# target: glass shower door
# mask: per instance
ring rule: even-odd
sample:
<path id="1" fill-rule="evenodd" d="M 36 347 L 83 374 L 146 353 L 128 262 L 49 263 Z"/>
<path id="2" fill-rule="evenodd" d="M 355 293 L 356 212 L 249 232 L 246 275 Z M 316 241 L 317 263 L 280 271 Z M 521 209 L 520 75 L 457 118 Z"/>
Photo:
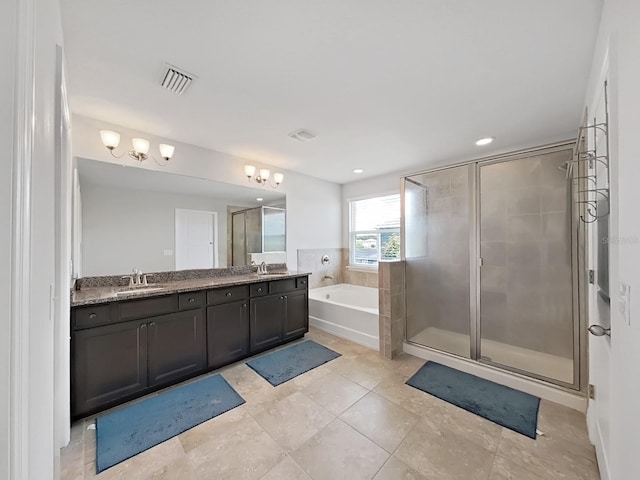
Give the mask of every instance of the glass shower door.
<path id="1" fill-rule="evenodd" d="M 404 254 L 406 262 L 406 289 L 407 341 L 469 358 L 471 353 L 470 328 L 470 227 L 472 166 L 461 166 L 404 178 Z"/>
<path id="2" fill-rule="evenodd" d="M 566 162 L 573 157 L 570 149 L 543 155 L 479 166 L 479 244 L 482 261 L 479 284 L 480 304 L 480 360 L 560 383 L 572 385 L 576 377 L 574 353 L 577 349 L 577 337 L 573 315 L 571 216 L 571 202 L 569 184 L 566 178 Z"/>

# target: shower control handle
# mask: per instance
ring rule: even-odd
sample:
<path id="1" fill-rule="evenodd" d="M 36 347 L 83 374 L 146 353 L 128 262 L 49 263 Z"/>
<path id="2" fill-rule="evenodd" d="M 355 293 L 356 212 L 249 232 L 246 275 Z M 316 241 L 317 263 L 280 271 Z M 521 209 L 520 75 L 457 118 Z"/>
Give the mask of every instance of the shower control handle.
<path id="1" fill-rule="evenodd" d="M 605 328 L 600 325 L 595 325 L 595 324 L 588 327 L 588 331 L 593 335 L 598 337 L 603 336 L 610 336 L 610 333 L 611 329 L 609 328 Z"/>

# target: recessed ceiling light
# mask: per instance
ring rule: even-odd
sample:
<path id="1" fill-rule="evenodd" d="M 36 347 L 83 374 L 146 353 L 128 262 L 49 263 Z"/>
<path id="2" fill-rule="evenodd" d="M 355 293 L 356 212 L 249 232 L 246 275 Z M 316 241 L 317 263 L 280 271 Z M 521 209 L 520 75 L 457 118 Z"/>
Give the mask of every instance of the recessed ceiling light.
<path id="1" fill-rule="evenodd" d="M 482 146 L 487 145 L 493 142 L 494 138 L 495 137 L 486 137 L 484 138 L 479 139 L 474 143 L 478 146 Z"/>
<path id="2" fill-rule="evenodd" d="M 262 197 L 259 197 L 255 199 L 260 202 L 264 200 L 263 199 Z"/>
<path id="3" fill-rule="evenodd" d="M 353 170 L 353 173 L 360 174 L 364 172 L 364 169 L 360 168 L 357 168 Z"/>

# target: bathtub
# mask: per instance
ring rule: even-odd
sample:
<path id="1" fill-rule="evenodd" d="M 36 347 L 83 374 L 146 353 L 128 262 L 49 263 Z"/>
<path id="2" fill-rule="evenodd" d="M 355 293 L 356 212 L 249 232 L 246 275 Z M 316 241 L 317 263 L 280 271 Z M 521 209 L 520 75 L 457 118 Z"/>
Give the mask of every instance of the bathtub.
<path id="1" fill-rule="evenodd" d="M 379 351 L 378 289 L 348 284 L 337 284 L 331 286 L 316 288 L 309 290 L 309 319 L 310 325 L 332 334 Z"/>

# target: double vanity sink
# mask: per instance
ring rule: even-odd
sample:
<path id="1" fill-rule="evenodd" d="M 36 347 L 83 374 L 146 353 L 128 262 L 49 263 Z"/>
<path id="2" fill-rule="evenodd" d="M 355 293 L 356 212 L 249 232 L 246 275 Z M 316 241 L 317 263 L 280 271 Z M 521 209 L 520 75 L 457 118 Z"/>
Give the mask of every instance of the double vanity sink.
<path id="1" fill-rule="evenodd" d="M 228 364 L 301 337 L 308 331 L 308 273 L 281 271 L 258 275 L 251 273 L 173 280 L 135 287 L 108 285 L 84 287 L 72 293 L 72 366 L 72 416 L 77 419 Z"/>

